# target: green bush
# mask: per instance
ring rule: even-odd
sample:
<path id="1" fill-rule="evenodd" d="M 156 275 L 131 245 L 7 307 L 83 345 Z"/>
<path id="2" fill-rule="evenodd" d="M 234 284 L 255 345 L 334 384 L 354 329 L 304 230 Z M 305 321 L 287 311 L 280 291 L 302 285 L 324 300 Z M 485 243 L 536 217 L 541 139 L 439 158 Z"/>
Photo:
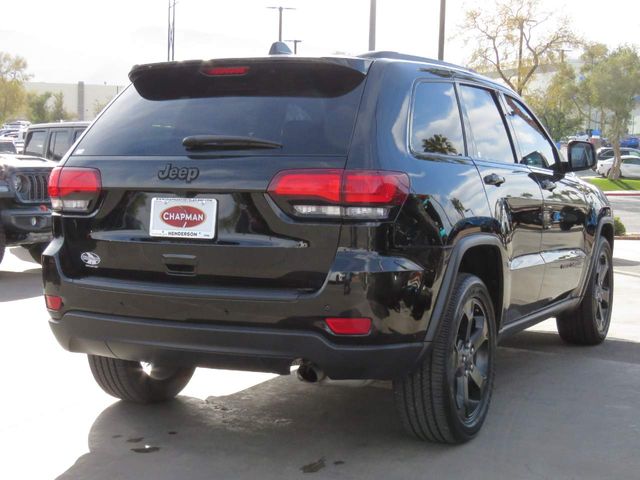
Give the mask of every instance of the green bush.
<path id="1" fill-rule="evenodd" d="M 626 234 L 626 229 L 620 218 L 621 217 L 614 217 L 614 232 L 615 236 L 622 236 Z"/>

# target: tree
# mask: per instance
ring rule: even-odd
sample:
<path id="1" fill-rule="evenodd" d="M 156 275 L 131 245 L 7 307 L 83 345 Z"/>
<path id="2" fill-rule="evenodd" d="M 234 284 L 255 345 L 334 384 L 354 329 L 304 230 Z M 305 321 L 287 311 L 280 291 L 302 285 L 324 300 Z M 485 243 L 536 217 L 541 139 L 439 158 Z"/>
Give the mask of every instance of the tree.
<path id="1" fill-rule="evenodd" d="M 24 106 L 26 95 L 23 83 L 31 77 L 26 73 L 27 65 L 25 58 L 14 56 L 0 51 L 0 123 L 7 121 L 14 115 L 20 112 Z"/>
<path id="2" fill-rule="evenodd" d="M 31 93 L 28 94 L 27 101 L 29 114 L 28 115 L 31 122 L 36 123 L 44 123 L 50 121 L 50 114 L 48 106 L 49 101 L 53 95 L 52 93 L 47 91 L 41 94 Z"/>
<path id="3" fill-rule="evenodd" d="M 558 52 L 562 52 L 563 48 L 577 43 L 577 37 L 571 32 L 568 19 L 564 18 L 551 22 L 557 15 L 541 11 L 539 0 L 496 0 L 495 8 L 484 8 L 480 10 L 471 10 L 467 12 L 463 28 L 468 32 L 467 41 L 477 45 L 470 58 L 470 66 L 482 70 L 495 70 L 503 81 L 517 93 L 522 94 L 535 73 L 542 63 L 554 63 Z"/>
<path id="4" fill-rule="evenodd" d="M 599 108 L 595 105 L 596 101 L 593 90 L 589 81 L 583 81 L 589 77 L 596 65 L 605 60 L 609 53 L 607 46 L 601 43 L 589 43 L 584 46 L 583 52 L 580 58 L 583 64 L 580 70 L 580 77 L 575 91 L 574 104 L 581 114 L 586 120 L 585 124 L 589 129 L 593 125 L 597 125 L 599 118 L 600 124 L 600 130 L 604 130 L 605 124 L 604 125 L 605 115 L 603 109 Z M 599 112 L 599 115 L 594 115 L 594 110 Z"/>
<path id="5" fill-rule="evenodd" d="M 635 99 L 640 93 L 640 57 L 636 48 L 629 46 L 622 46 L 607 55 L 605 59 L 594 65 L 585 78 L 595 105 L 605 114 L 606 126 L 603 132 L 610 140 L 614 149 L 615 157 L 609 176 L 612 179 L 617 179 L 620 174 L 621 153 L 620 148 L 620 140 L 627 134 L 632 112 L 635 106 Z"/>
<path id="6" fill-rule="evenodd" d="M 564 137 L 575 133 L 582 123 L 581 113 L 575 101 L 577 94 L 576 73 L 572 67 L 565 63 L 559 63 L 558 69 L 545 89 L 538 90 L 526 96 L 528 102 L 546 127 L 554 140 L 559 140 Z"/>
<path id="7" fill-rule="evenodd" d="M 53 94 L 53 104 L 51 110 L 50 117 L 51 121 L 55 121 L 68 120 L 72 118 L 72 115 L 64 109 L 64 96 L 62 92 L 57 93 Z"/>
<path id="8" fill-rule="evenodd" d="M 93 110 L 94 116 L 96 116 L 101 113 L 103 109 L 107 106 L 110 101 L 111 100 L 107 100 L 101 101 L 97 99 L 94 102 L 93 106 Z"/>
<path id="9" fill-rule="evenodd" d="M 72 119 L 72 115 L 64 109 L 64 96 L 62 92 L 54 93 L 47 91 L 41 94 L 30 93 L 28 96 L 28 107 L 30 120 L 34 123 L 41 123 Z"/>

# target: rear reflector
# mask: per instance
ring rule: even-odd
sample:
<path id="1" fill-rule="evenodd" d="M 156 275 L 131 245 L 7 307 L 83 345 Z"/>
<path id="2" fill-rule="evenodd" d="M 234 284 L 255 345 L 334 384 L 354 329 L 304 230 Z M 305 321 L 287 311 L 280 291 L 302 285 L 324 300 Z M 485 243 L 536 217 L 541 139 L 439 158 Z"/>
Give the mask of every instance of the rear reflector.
<path id="1" fill-rule="evenodd" d="M 61 296 L 45 295 L 45 300 L 47 308 L 54 311 L 59 311 L 61 308 L 63 304 Z"/>
<path id="2" fill-rule="evenodd" d="M 249 66 L 228 66 L 226 67 L 212 67 L 203 69 L 202 73 L 209 76 L 238 76 L 247 74 L 249 70 Z"/>
<path id="3" fill-rule="evenodd" d="M 335 334 L 340 335 L 365 335 L 371 332 L 371 319 L 367 318 L 350 318 L 334 317 L 332 318 L 326 318 L 325 321 L 330 330 Z"/>
<path id="4" fill-rule="evenodd" d="M 100 173 L 97 169 L 78 167 L 55 167 L 50 174 L 48 186 L 48 192 L 50 196 L 53 210 L 58 211 L 68 211 L 81 212 L 88 211 L 101 192 L 101 178 Z"/>

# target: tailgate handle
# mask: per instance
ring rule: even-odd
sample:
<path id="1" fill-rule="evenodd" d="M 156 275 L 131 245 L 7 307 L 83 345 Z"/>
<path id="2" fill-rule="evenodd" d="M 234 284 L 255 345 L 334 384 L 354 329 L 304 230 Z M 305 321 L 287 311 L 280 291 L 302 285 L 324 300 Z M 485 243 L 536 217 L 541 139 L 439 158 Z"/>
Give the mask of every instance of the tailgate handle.
<path id="1" fill-rule="evenodd" d="M 191 255 L 171 254 L 162 254 L 163 262 L 165 265 L 167 274 L 182 276 L 194 276 L 196 273 L 197 260 L 195 256 Z"/>

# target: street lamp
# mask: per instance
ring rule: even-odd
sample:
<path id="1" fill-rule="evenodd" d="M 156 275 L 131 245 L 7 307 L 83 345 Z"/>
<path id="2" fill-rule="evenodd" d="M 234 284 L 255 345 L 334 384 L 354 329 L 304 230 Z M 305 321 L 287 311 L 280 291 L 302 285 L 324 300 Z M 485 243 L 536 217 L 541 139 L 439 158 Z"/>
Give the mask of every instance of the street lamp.
<path id="1" fill-rule="evenodd" d="M 294 45 L 294 54 L 298 54 L 297 53 L 298 44 L 302 42 L 302 40 L 296 39 L 292 39 L 288 40 L 284 40 L 287 42 L 292 42 Z"/>
<path id="2" fill-rule="evenodd" d="M 375 50 L 376 25 L 376 0 L 370 0 L 370 14 L 369 37 L 369 51 Z"/>
<path id="3" fill-rule="evenodd" d="M 278 6 L 279 7 L 271 6 L 270 7 L 266 7 L 266 8 L 271 9 L 277 9 L 279 13 L 279 27 L 278 42 L 282 42 L 283 19 L 283 11 L 286 10 L 295 10 L 295 8 Z"/>
<path id="4" fill-rule="evenodd" d="M 444 53 L 445 31 L 445 27 L 446 5 L 446 0 L 440 0 L 440 11 L 439 34 L 438 59 L 439 61 L 444 60 Z"/>

